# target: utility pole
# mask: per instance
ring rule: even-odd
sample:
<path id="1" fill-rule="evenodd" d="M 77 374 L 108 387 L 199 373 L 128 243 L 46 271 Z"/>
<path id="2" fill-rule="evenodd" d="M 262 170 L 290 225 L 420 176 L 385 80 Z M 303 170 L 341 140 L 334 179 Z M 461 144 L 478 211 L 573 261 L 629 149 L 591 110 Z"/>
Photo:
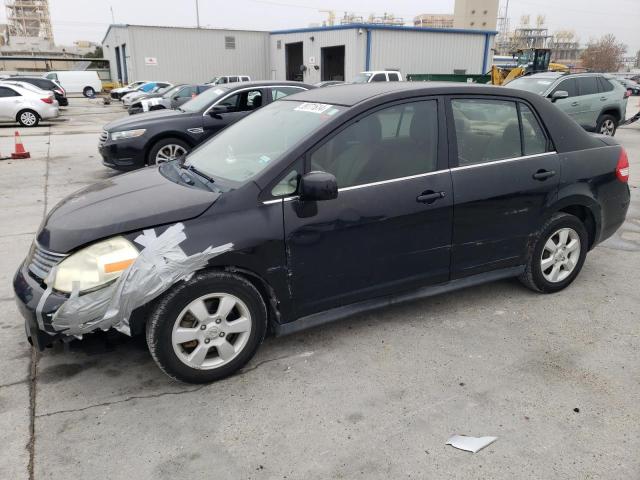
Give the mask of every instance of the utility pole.
<path id="1" fill-rule="evenodd" d="M 115 18 L 113 8 L 111 5 L 110 8 L 112 19 L 112 24 L 115 24 Z"/>
<path id="2" fill-rule="evenodd" d="M 196 12 L 197 28 L 200 28 L 200 24 L 199 9 L 199 4 L 198 0 L 195 0 Z"/>

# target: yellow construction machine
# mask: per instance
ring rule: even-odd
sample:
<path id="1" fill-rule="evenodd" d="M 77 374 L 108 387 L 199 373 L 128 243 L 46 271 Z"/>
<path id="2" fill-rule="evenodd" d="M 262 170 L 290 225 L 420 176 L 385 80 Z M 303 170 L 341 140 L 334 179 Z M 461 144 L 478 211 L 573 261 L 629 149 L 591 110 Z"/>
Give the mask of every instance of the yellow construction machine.
<path id="1" fill-rule="evenodd" d="M 543 72 L 550 71 L 569 72 L 569 67 L 562 64 L 550 62 L 551 54 L 551 49 L 538 49 L 518 50 L 513 56 L 515 65 L 503 66 L 493 65 L 490 72 L 492 85 L 504 85 L 516 78 L 526 75 Z"/>

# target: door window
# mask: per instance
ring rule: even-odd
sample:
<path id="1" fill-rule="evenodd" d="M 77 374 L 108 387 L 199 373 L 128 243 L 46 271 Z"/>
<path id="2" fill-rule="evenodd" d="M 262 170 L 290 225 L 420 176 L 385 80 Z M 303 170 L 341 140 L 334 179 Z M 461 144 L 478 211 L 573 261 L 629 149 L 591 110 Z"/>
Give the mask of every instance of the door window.
<path id="1" fill-rule="evenodd" d="M 276 87 L 271 89 L 272 101 L 275 101 L 286 96 L 296 93 L 299 93 L 303 91 L 303 89 L 296 87 Z"/>
<path id="2" fill-rule="evenodd" d="M 227 106 L 230 112 L 240 112 L 254 110 L 262 106 L 262 92 L 259 90 L 252 90 L 248 91 L 240 92 L 227 98 L 222 100 L 218 105 Z"/>
<path id="3" fill-rule="evenodd" d="M 520 111 L 522 123 L 522 130 L 524 145 L 524 155 L 532 155 L 546 152 L 548 143 L 544 132 L 537 119 L 529 107 L 521 103 L 520 106 Z"/>
<path id="4" fill-rule="evenodd" d="M 390 73 L 388 74 L 389 78 L 389 81 L 400 81 L 399 75 L 396 73 Z"/>
<path id="5" fill-rule="evenodd" d="M 569 97 L 574 97 L 579 95 L 575 79 L 565 79 L 552 91 L 551 95 L 557 91 L 565 91 L 569 93 Z"/>
<path id="6" fill-rule="evenodd" d="M 437 150 L 438 124 L 437 101 L 431 100 L 403 104 L 379 110 L 360 119 L 337 134 L 310 155 L 311 169 L 329 172 L 336 176 L 338 186 L 342 188 L 415 175 L 437 170 Z"/>
<path id="7" fill-rule="evenodd" d="M 451 101 L 456 132 L 459 165 L 463 166 L 497 160 L 518 157 L 522 155 L 522 150 L 518 114 L 515 102 L 496 100 L 455 99 Z"/>
<path id="8" fill-rule="evenodd" d="M 12 89 L 7 87 L 0 87 L 0 98 L 2 98 L 19 96 L 21 95 Z"/>
<path id="9" fill-rule="evenodd" d="M 601 92 L 608 92 L 613 90 L 614 88 L 610 81 L 602 77 L 597 77 Z"/>
<path id="10" fill-rule="evenodd" d="M 188 86 L 181 89 L 176 96 L 178 98 L 189 98 L 191 97 L 193 92 L 193 88 Z"/>
<path id="11" fill-rule="evenodd" d="M 384 73 L 377 73 L 371 78 L 370 82 L 383 82 L 387 81 L 386 76 Z"/>
<path id="12" fill-rule="evenodd" d="M 236 76 L 232 76 L 230 77 L 229 78 L 229 82 L 232 83 L 238 82 L 238 77 Z"/>
<path id="13" fill-rule="evenodd" d="M 599 88 L 597 78 L 598 77 L 592 76 L 590 77 L 582 77 L 577 79 L 579 87 L 579 91 L 581 96 L 599 94 Z"/>

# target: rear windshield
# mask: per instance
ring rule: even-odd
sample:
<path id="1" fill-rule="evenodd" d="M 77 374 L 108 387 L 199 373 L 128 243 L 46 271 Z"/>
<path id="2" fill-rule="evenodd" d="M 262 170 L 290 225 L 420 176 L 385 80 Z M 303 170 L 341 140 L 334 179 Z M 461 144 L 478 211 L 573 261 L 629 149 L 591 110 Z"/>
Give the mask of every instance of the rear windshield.
<path id="1" fill-rule="evenodd" d="M 324 124 L 344 111 L 345 107 L 319 103 L 307 103 L 292 101 L 277 101 L 255 112 L 227 128 L 195 150 L 186 157 L 186 163 L 195 167 L 200 171 L 215 179 L 220 178 L 232 184 L 239 184 L 252 178 L 269 165 L 275 163 L 288 151 Z M 205 96 L 207 91 L 199 96 Z"/>
<path id="2" fill-rule="evenodd" d="M 228 93 L 228 89 L 217 87 L 209 89 L 185 103 L 180 108 L 181 110 L 192 113 L 198 112 L 204 110 L 221 97 Z"/>
<path id="3" fill-rule="evenodd" d="M 505 85 L 509 88 L 519 89 L 535 93 L 541 95 L 554 83 L 556 79 L 552 78 L 536 78 L 531 77 L 527 78 L 519 78 L 512 81 Z"/>

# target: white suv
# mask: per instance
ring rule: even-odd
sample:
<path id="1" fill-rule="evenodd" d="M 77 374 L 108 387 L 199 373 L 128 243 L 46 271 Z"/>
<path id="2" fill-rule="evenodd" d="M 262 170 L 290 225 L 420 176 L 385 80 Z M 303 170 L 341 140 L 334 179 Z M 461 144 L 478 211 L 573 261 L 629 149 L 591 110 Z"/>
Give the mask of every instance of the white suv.
<path id="1" fill-rule="evenodd" d="M 383 71 L 367 71 L 361 72 L 354 77 L 353 83 L 363 83 L 382 82 L 386 82 L 403 81 L 402 75 L 399 71 L 395 70 L 387 70 Z"/>
<path id="2" fill-rule="evenodd" d="M 40 120 L 54 118 L 59 115 L 59 105 L 54 96 L 53 92 L 40 89 L 28 83 L 20 82 L 2 81 L 0 84 L 0 121 L 17 121 L 21 126 L 28 127 L 33 127 L 37 126 Z"/>

